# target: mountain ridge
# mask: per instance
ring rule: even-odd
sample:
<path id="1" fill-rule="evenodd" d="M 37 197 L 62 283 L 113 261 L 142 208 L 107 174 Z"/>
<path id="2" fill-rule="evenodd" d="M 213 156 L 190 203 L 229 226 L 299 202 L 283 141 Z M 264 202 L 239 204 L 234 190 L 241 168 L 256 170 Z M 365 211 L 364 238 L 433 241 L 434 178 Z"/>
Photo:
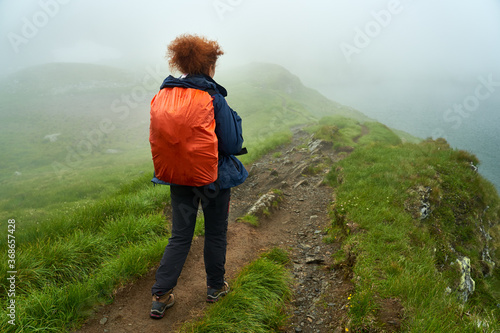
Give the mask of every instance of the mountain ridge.
<path id="1" fill-rule="evenodd" d="M 308 108 L 310 113 L 318 119 L 324 116 L 335 115 L 340 115 L 362 121 L 375 121 L 359 111 L 351 107 L 343 105 L 327 98 L 316 90 L 306 86 L 301 82 L 300 78 L 284 67 L 276 64 L 255 62 L 246 65 L 234 68 L 229 71 L 230 75 L 226 72 L 220 73 L 223 81 L 235 86 L 234 88 L 241 86 L 249 86 L 281 93 L 294 101 L 299 103 Z M 240 80 L 241 76 L 246 80 Z"/>
<path id="2" fill-rule="evenodd" d="M 27 152 L 36 147 L 37 151 L 44 151 L 44 155 L 57 159 L 64 158 L 67 149 L 60 143 L 77 144 L 86 138 L 88 133 L 97 130 L 102 119 L 111 119 L 116 128 L 111 135 L 106 135 L 109 145 L 105 149 L 117 149 L 113 146 L 123 146 L 121 140 L 126 132 L 130 142 L 141 142 L 142 146 L 147 135 L 149 117 L 149 101 L 159 88 L 160 84 L 157 79 L 148 81 L 148 85 L 144 86 L 139 75 L 117 68 L 101 65 L 73 63 L 52 63 L 33 67 L 10 75 L 2 84 L 6 89 L 2 90 L 2 102 L 0 106 L 1 133 L 0 138 L 1 143 L 17 142 L 18 148 Z M 236 75 L 232 78 L 221 72 L 221 83 L 229 89 L 228 103 L 242 116 L 246 139 L 252 141 L 254 137 L 259 141 L 266 137 L 269 132 L 286 130 L 292 126 L 317 120 L 324 114 L 352 114 L 358 118 L 366 117 L 352 108 L 346 107 L 327 99 L 314 90 L 303 86 L 299 79 L 281 66 L 268 64 L 241 67 L 239 71 L 253 74 L 247 77 Z M 14 172 L 12 164 L 17 154 L 2 152 L 5 167 L 11 166 L 10 173 Z M 62 133 L 50 146 L 42 139 L 54 133 Z M 30 157 L 30 153 L 19 156 L 21 165 L 34 164 L 22 162 Z M 275 77 L 267 83 L 267 77 L 259 78 L 260 72 Z M 140 127 L 136 133 L 127 132 L 129 127 Z M 293 87 L 293 94 L 283 91 L 286 86 Z M 58 152 L 50 152 L 55 147 Z M 113 134 L 120 134 L 115 139 Z M 260 71 L 255 70 L 262 66 Z"/>

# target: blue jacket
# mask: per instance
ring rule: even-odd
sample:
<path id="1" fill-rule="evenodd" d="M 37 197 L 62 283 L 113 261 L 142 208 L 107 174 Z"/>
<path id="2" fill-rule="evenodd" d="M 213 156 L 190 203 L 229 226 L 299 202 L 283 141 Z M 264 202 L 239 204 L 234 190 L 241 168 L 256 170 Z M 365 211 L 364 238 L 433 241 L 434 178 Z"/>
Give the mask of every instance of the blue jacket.
<path id="1" fill-rule="evenodd" d="M 242 150 L 243 139 L 242 132 L 241 119 L 237 113 L 229 107 L 225 99 L 227 95 L 226 89 L 217 83 L 210 77 L 206 75 L 189 75 L 182 78 L 175 78 L 169 75 L 165 80 L 159 89 L 174 87 L 192 88 L 210 92 L 213 98 L 214 116 L 216 123 L 215 131 L 218 141 L 219 158 L 218 163 L 218 178 L 215 183 L 208 185 L 210 189 L 217 186 L 222 189 L 234 187 L 244 182 L 249 174 L 242 164 L 234 155 L 239 154 Z M 173 185 L 160 180 L 155 176 L 151 181 L 156 184 Z"/>

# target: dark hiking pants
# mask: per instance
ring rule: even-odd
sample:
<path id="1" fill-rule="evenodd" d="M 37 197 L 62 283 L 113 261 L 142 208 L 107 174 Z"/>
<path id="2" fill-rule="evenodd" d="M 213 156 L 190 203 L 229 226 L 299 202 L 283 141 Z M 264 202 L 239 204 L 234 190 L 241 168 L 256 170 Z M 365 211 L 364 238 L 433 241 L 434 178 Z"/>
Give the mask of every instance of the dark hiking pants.
<path id="1" fill-rule="evenodd" d="M 212 191 L 205 187 L 171 186 L 172 224 L 172 234 L 166 247 L 159 267 L 156 273 L 156 282 L 152 289 L 152 294 L 160 295 L 175 287 L 190 249 L 195 227 L 198 209 L 200 201 L 203 209 L 205 224 L 204 261 L 207 278 L 207 286 L 218 289 L 222 287 L 224 282 L 229 204 L 230 198 L 230 189 Z"/>

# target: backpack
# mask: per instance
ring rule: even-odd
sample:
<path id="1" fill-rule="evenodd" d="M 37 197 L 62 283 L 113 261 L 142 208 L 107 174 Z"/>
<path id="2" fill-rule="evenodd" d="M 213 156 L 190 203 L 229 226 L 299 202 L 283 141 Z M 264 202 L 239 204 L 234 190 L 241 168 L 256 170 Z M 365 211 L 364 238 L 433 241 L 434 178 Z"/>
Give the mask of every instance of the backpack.
<path id="1" fill-rule="evenodd" d="M 158 179 L 171 184 L 193 186 L 203 186 L 215 182 L 218 176 L 218 141 L 215 131 L 216 124 L 214 116 L 213 95 L 217 92 L 213 90 L 205 91 L 192 88 L 172 87 L 161 89 L 153 98 L 151 102 L 150 121 L 150 141 L 155 174 Z"/>

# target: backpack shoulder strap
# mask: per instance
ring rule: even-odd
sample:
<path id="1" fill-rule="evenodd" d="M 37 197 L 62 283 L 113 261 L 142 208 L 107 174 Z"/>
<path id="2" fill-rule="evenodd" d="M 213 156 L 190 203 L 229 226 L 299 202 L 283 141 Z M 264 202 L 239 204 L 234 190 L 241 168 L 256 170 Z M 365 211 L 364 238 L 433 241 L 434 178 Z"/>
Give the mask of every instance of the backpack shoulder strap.
<path id="1" fill-rule="evenodd" d="M 214 89 L 206 89 L 205 91 L 209 93 L 212 97 L 216 94 L 220 93 L 218 92 Z M 242 150 L 236 154 L 234 154 L 235 156 L 247 154 L 248 153 L 247 148 L 243 147 L 245 148 L 240 149 Z"/>
<path id="2" fill-rule="evenodd" d="M 215 89 L 206 89 L 205 91 L 209 93 L 211 95 L 209 96 L 213 96 L 218 93 Z"/>

